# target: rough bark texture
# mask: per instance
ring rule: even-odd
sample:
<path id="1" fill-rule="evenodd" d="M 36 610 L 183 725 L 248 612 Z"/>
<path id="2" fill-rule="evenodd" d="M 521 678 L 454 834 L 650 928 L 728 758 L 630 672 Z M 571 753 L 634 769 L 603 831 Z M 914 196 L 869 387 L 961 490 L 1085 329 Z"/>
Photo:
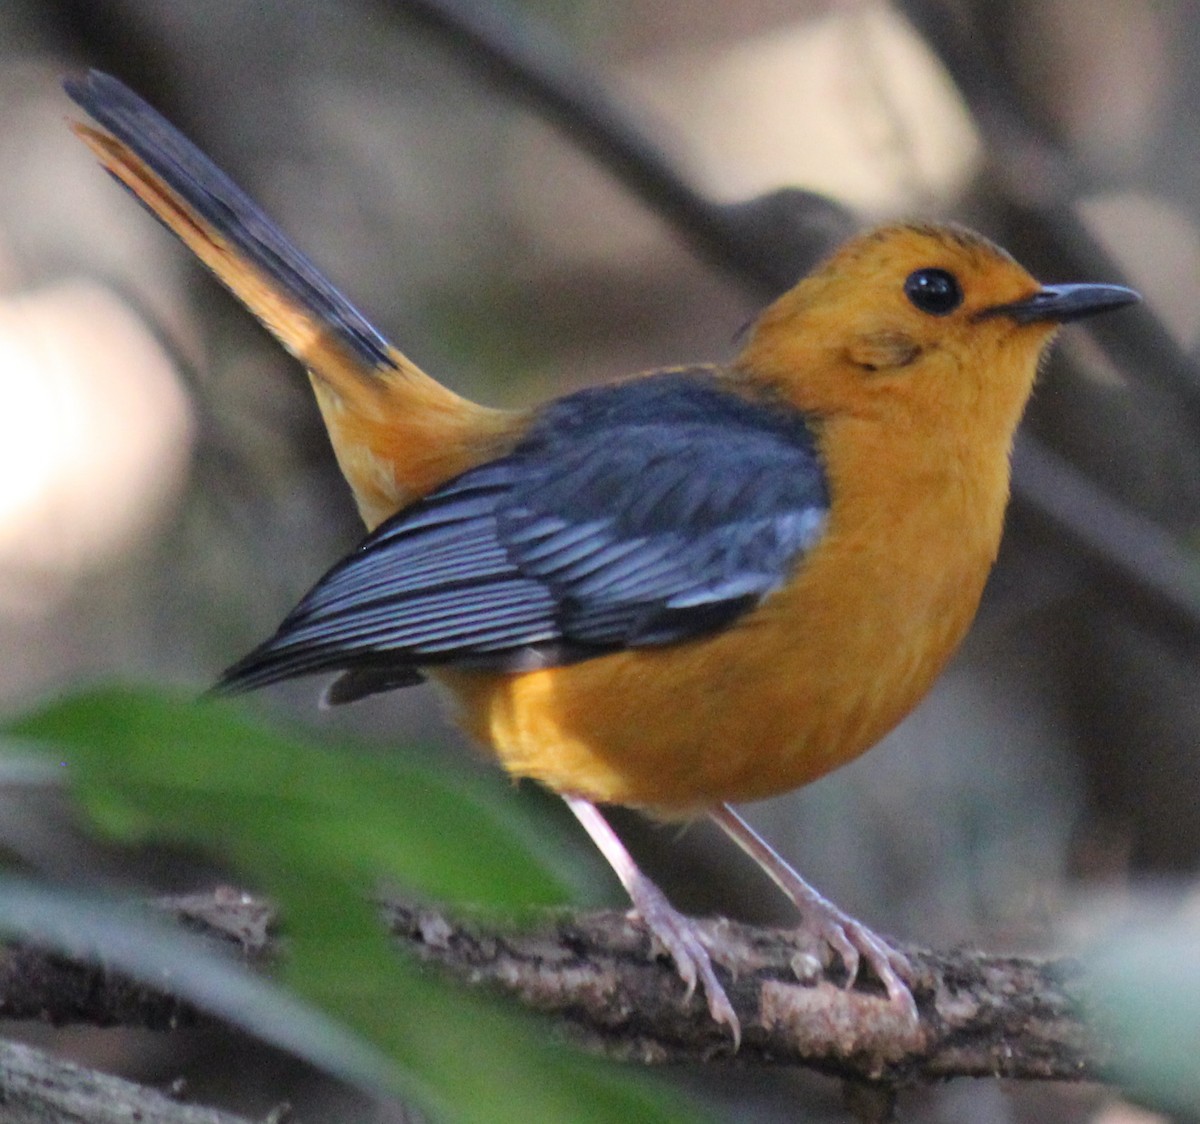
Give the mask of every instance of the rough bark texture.
<path id="1" fill-rule="evenodd" d="M 873 990 L 842 988 L 838 965 L 827 966 L 801 933 L 712 920 L 705 927 L 729 979 L 727 989 L 744 1027 L 738 1061 L 809 1066 L 854 1081 L 905 1083 L 968 1076 L 1069 1080 L 1104 1078 L 1111 1064 L 1112 1048 L 1082 1017 L 1082 970 L 1072 962 L 906 949 L 918 969 L 919 1027 L 908 1026 Z M 464 982 L 508 993 L 532 1009 L 557 1017 L 591 1048 L 615 1057 L 646 1063 L 705 1061 L 734 1055 L 729 1034 L 710 1019 L 701 996 L 686 997 L 673 968 L 653 947 L 640 921 L 618 912 L 560 916 L 526 928 L 450 918 L 443 910 L 390 899 L 380 907 L 400 946 Z M 28 948 L 12 947 L 0 957 L 0 1015 L 62 1023 L 164 1028 L 196 1021 L 198 1014 L 185 1004 L 114 975 L 100 966 L 79 965 Z M 237 945 L 253 960 L 274 954 L 267 905 L 241 895 L 221 891 L 162 900 L 162 906 L 190 926 Z"/>
<path id="2" fill-rule="evenodd" d="M 920 1026 L 910 1027 L 883 1001 L 882 992 L 842 988 L 837 970 L 824 967 L 814 949 L 795 931 L 760 929 L 715 919 L 706 929 L 732 979 L 726 986 L 744 1027 L 739 1060 L 806 1065 L 853 1080 L 907 1083 L 967 1075 L 1070 1080 L 1104 1077 L 1111 1063 L 1111 1047 L 1083 1020 L 1081 969 L 1073 962 L 987 956 L 969 952 L 942 954 L 906 948 L 919 971 Z M 470 983 L 488 983 L 519 998 L 526 1006 L 561 1017 L 591 1045 L 610 1055 L 647 1062 L 697 1061 L 732 1055 L 730 1036 L 710 1019 L 699 995 L 687 999 L 670 963 L 654 953 L 642 924 L 623 913 L 605 913 L 568 917 L 524 931 L 450 920 L 442 911 L 391 902 L 384 907 L 394 934 L 416 954 Z"/>

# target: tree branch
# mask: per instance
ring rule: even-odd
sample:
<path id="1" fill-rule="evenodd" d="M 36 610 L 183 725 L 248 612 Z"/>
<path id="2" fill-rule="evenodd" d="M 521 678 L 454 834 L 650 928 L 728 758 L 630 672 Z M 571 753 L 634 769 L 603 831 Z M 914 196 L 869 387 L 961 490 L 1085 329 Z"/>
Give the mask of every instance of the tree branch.
<path id="1" fill-rule="evenodd" d="M 1023 430 L 1018 432 L 1013 459 L 1013 492 L 1027 510 L 1053 526 L 1058 535 L 1108 579 L 1125 586 L 1134 600 L 1144 608 L 1164 631 L 1195 635 L 1200 626 L 1200 579 L 1193 551 L 1186 549 L 1175 536 L 1135 508 L 1114 500 L 1098 483 L 1064 457 Z"/>
<path id="2" fill-rule="evenodd" d="M 819 949 L 795 930 L 766 929 L 715 919 L 704 926 L 717 958 L 730 978 L 726 988 L 744 1027 L 739 1059 L 807 1066 L 854 1081 L 914 1082 L 961 1076 L 1002 1076 L 1024 1079 L 1103 1079 L 1111 1066 L 1113 1047 L 1084 1022 L 1082 970 L 1075 963 L 959 952 L 940 954 L 907 947 L 915 966 L 921 1025 L 910 1027 L 881 999 L 882 991 L 842 988 L 838 967 L 823 966 Z M 671 963 L 654 951 L 642 922 L 618 912 L 562 915 L 528 927 L 451 917 L 440 908 L 391 899 L 380 905 L 385 921 L 402 948 L 462 982 L 509 994 L 531 1009 L 560 1018 L 588 1047 L 613 1057 L 649 1063 L 704 1061 L 733 1054 L 730 1038 L 710 1017 L 699 994 L 687 999 Z M 169 997 L 114 976 L 101 966 L 78 965 L 30 948 L 11 947 L 0 960 L 0 1016 L 99 1025 L 171 1026 L 196 1021 L 197 1012 Z M 278 951 L 269 932 L 269 908 L 261 901 L 220 890 L 156 903 L 190 927 L 238 947 L 251 961 L 270 957 Z"/>
<path id="3" fill-rule="evenodd" d="M 991 39 L 979 29 L 963 5 L 952 0 L 898 0 L 899 9 L 938 56 L 963 97 L 982 132 L 990 155 L 988 179 L 1011 214 L 1011 227 L 1029 231 L 1021 253 L 1038 272 L 1054 277 L 1101 277 L 1111 281 L 1123 281 L 1121 266 L 1090 232 L 1075 209 L 1080 197 L 1106 186 L 1095 182 L 1046 131 L 1029 118 L 1010 79 L 1004 74 L 986 48 Z M 1117 327 L 1099 322 L 1091 326 L 1095 336 L 1116 364 L 1149 385 L 1156 385 L 1175 396 L 1195 423 L 1200 425 L 1200 370 L 1149 306 L 1145 303 L 1125 316 Z"/>
<path id="4" fill-rule="evenodd" d="M 875 992 L 843 988 L 837 971 L 823 967 L 814 947 L 794 930 L 756 928 L 719 919 L 705 923 L 704 929 L 721 965 L 729 970 L 728 992 L 744 1027 L 739 1059 L 804 1065 L 856 1081 L 912 1082 L 970 1075 L 1069 1080 L 1104 1077 L 1112 1052 L 1082 1020 L 1080 967 L 1074 963 L 958 952 L 943 955 L 905 947 L 917 968 L 916 991 L 922 1015 L 919 1027 L 910 1026 Z M 699 994 L 684 1002 L 683 987 L 669 962 L 653 953 L 641 921 L 617 912 L 567 916 L 525 931 L 451 919 L 439 909 L 392 901 L 384 907 L 391 929 L 406 949 L 466 982 L 495 986 L 533 1009 L 564 1018 L 590 1046 L 613 1056 L 647 1062 L 705 1061 L 733 1053 L 728 1034 L 712 1021 Z"/>

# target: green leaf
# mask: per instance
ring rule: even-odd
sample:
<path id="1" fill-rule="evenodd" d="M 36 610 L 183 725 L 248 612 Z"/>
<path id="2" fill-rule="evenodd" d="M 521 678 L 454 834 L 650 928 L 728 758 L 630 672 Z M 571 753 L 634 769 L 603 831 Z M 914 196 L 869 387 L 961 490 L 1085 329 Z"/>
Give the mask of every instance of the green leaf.
<path id="1" fill-rule="evenodd" d="M 1116 933 L 1084 959 L 1094 985 L 1096 1013 L 1117 1044 L 1119 1076 L 1133 1094 L 1152 1105 L 1191 1118 L 1200 1112 L 1200 958 L 1200 920 L 1187 915 L 1138 924 Z"/>
<path id="2" fill-rule="evenodd" d="M 282 975 L 295 991 L 395 1060 L 404 1074 L 403 1093 L 448 1119 L 494 1123 L 568 1119 L 581 1122 L 694 1120 L 696 1114 L 643 1074 L 588 1060 L 562 1047 L 551 1047 L 536 1021 L 427 977 L 395 953 L 367 897 L 384 880 L 442 898 L 510 909 L 566 902 L 577 880 L 558 852 L 554 830 L 533 821 L 509 788 L 498 792 L 437 765 L 432 755 L 370 751 L 274 730 L 231 703 L 197 702 L 158 692 L 110 687 L 67 698 L 8 726 L 24 753 L 32 745 L 65 762 L 74 790 L 97 824 L 120 839 L 184 842 L 218 855 L 280 903 L 289 953 Z"/>
<path id="3" fill-rule="evenodd" d="M 568 864 L 559 857 L 510 792 L 506 798 L 436 764 L 436 755 L 371 751 L 362 746 L 323 743 L 310 736 L 276 731 L 235 705 L 118 687 L 77 694 L 10 725 L 12 735 L 57 746 L 69 762 L 73 783 L 95 819 L 113 836 L 129 841 L 168 837 L 225 852 L 231 860 L 269 861 L 285 841 L 291 863 L 306 856 L 326 866 L 338 865 L 347 877 L 374 878 L 384 872 L 423 892 L 486 906 L 531 907 L 566 903 L 577 887 Z"/>

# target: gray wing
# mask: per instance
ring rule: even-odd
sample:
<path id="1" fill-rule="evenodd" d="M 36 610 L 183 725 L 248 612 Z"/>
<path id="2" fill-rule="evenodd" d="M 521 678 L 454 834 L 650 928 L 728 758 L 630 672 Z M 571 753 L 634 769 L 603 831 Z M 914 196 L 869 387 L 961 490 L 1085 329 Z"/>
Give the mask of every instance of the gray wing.
<path id="1" fill-rule="evenodd" d="M 784 581 L 820 536 L 829 504 L 825 477 L 810 429 L 800 414 L 730 395 L 705 376 L 669 374 L 584 392 L 556 401 L 512 454 L 469 471 L 385 523 L 311 590 L 270 639 L 224 674 L 221 689 L 247 689 L 299 675 L 337 669 L 348 673 L 332 690 L 334 702 L 419 681 L 419 667 L 455 664 L 518 670 L 581 659 L 624 648 L 674 643 L 729 626 Z"/>

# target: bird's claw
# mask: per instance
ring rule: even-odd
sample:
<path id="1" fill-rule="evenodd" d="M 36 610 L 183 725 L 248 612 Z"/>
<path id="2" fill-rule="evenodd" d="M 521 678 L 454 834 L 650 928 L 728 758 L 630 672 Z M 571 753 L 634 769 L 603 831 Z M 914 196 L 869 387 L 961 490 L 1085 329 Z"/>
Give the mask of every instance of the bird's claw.
<path id="1" fill-rule="evenodd" d="M 852 987 L 859 976 L 864 959 L 885 988 L 890 1006 L 908 1023 L 916 1025 L 919 1015 L 910 983 L 916 973 L 905 956 L 865 926 L 841 910 L 812 887 L 776 853 L 730 805 L 722 804 L 709 810 L 710 818 L 724 831 L 764 870 L 795 905 L 804 919 L 803 930 L 828 945 L 842 960 L 846 973 L 846 988 Z"/>
<path id="2" fill-rule="evenodd" d="M 826 942 L 841 959 L 846 972 L 845 988 L 851 988 L 858 979 L 863 962 L 867 964 L 885 989 L 890 1004 L 905 1020 L 914 1024 L 920 1020 L 911 984 L 915 971 L 908 958 L 866 926 L 839 910 L 829 902 L 822 902 L 822 908 L 808 913 L 804 927 Z"/>
<path id="3" fill-rule="evenodd" d="M 702 988 L 709 1012 L 714 1021 L 727 1027 L 732 1035 L 735 1052 L 740 1045 L 740 1021 L 715 971 L 706 939 L 696 921 L 677 911 L 653 884 L 646 880 L 638 889 L 634 902 L 636 912 L 656 940 L 674 963 L 678 974 L 685 986 L 685 1001 L 690 1000 L 698 985 Z"/>

